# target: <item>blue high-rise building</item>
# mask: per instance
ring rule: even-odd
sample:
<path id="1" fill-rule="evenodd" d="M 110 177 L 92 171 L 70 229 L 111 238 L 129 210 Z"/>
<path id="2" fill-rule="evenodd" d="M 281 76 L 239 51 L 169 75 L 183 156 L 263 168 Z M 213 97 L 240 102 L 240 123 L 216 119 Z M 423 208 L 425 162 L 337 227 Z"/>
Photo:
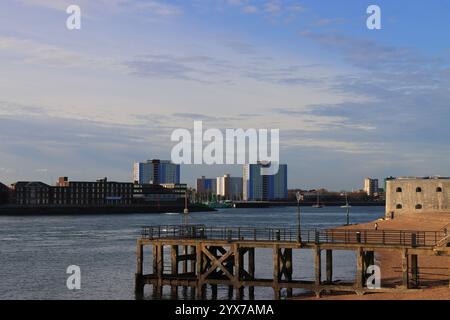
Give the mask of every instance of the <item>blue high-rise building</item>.
<path id="1" fill-rule="evenodd" d="M 180 165 L 172 163 L 171 161 L 154 159 L 143 162 L 135 162 L 134 164 L 133 177 L 134 181 L 140 184 L 180 184 Z"/>
<path id="2" fill-rule="evenodd" d="M 250 164 L 244 165 L 243 172 L 243 197 L 244 201 L 264 201 L 283 200 L 287 200 L 288 196 L 287 171 L 287 164 L 280 164 L 279 167 L 278 173 L 274 175 L 261 175 L 261 169 L 271 164 L 257 163 L 259 164 Z"/>

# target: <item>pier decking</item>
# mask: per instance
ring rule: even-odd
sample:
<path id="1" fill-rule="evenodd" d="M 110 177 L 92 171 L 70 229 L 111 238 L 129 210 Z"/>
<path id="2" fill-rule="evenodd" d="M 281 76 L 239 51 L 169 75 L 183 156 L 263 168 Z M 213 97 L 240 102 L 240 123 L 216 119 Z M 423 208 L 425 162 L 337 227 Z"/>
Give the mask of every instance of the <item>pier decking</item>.
<path id="1" fill-rule="evenodd" d="M 292 296 L 293 289 L 300 288 L 314 292 L 318 298 L 325 291 L 337 291 L 354 292 L 359 295 L 369 292 L 400 290 L 409 290 L 419 285 L 418 258 L 429 256 L 449 256 L 449 279 L 450 277 L 450 250 L 447 230 L 434 231 L 370 230 L 299 230 L 294 228 L 209 227 L 202 225 L 143 226 L 141 236 L 137 241 L 137 269 L 135 279 L 136 298 L 142 298 L 145 284 L 152 285 L 156 297 L 161 297 L 163 286 L 170 286 L 175 297 L 179 286 L 194 288 L 196 297 L 200 299 L 205 298 L 205 287 L 210 285 L 213 299 L 217 297 L 217 285 L 227 285 L 229 298 L 242 299 L 244 294 L 244 288 L 248 287 L 248 299 L 254 299 L 255 287 L 273 287 L 274 299 L 279 299 L 281 290 L 285 290 L 288 297 Z M 375 263 L 375 253 L 380 250 L 397 252 L 401 256 L 402 286 L 394 288 L 369 289 L 366 285 L 368 277 L 367 268 Z M 337 250 L 356 251 L 356 280 L 350 284 L 339 281 L 333 277 L 333 252 Z M 314 255 L 314 281 L 293 280 L 293 250 L 311 250 Z M 272 249 L 273 265 L 273 276 L 267 280 L 255 277 L 255 262 L 256 249 Z M 144 253 L 149 245 L 152 249 L 152 274 L 144 274 Z M 166 261 L 170 260 L 169 271 L 164 264 L 166 254 Z M 322 267 L 324 262 L 326 273 L 323 278 Z M 325 259 L 321 258 L 325 250 Z"/>

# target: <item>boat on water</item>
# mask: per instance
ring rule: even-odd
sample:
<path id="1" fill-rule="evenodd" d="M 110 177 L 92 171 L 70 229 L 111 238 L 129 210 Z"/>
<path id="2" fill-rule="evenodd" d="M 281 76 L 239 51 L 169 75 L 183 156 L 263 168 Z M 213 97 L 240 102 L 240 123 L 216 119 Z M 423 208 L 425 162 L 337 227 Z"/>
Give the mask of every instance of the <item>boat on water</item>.
<path id="1" fill-rule="evenodd" d="M 320 194 L 318 190 L 317 192 L 317 200 L 316 204 L 312 205 L 312 208 L 322 208 L 325 206 L 320 203 Z"/>
<path id="2" fill-rule="evenodd" d="M 349 204 L 348 200 L 348 196 L 349 195 L 345 194 L 346 202 L 346 204 L 340 207 L 343 208 L 350 208 L 353 207 Z"/>
<path id="3" fill-rule="evenodd" d="M 233 202 L 229 200 L 225 200 L 227 201 L 211 202 L 206 203 L 206 204 L 209 208 L 216 209 L 224 209 L 233 208 Z"/>

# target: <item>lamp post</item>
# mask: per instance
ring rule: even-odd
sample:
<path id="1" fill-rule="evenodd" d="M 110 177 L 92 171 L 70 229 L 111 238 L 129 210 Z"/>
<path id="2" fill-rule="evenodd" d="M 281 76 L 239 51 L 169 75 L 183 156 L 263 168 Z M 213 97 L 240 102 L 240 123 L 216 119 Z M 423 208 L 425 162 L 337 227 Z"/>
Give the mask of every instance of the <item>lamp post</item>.
<path id="1" fill-rule="evenodd" d="M 299 243 L 302 241 L 301 238 L 301 218 L 300 205 L 300 201 L 302 201 L 304 197 L 303 196 L 299 191 L 296 192 L 297 206 L 297 239 Z"/>
<path id="2" fill-rule="evenodd" d="M 349 226 L 350 224 L 350 207 L 351 207 L 348 201 L 348 196 L 346 192 L 340 195 L 345 196 L 346 202 L 345 206 L 341 206 L 346 208 L 346 225 Z"/>
<path id="3" fill-rule="evenodd" d="M 188 216 L 189 212 L 188 205 L 188 193 L 186 189 L 185 194 L 185 206 L 183 214 L 184 220 L 184 225 L 187 226 L 188 222 Z"/>

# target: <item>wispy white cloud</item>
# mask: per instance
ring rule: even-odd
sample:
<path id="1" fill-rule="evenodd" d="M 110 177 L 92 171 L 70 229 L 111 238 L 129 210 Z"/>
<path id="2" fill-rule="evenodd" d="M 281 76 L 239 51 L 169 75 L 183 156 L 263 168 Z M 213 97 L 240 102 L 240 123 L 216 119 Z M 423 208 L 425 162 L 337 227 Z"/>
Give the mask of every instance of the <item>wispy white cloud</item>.
<path id="1" fill-rule="evenodd" d="M 92 12 L 92 11 L 104 13 L 107 12 L 130 11 L 139 11 L 153 16 L 164 17 L 169 17 L 181 15 L 183 11 L 181 7 L 161 0 L 94 0 L 96 1 L 88 0 L 79 0 L 75 2 L 72 0 L 15 0 L 27 5 L 34 6 L 38 6 L 60 11 L 65 11 L 68 6 L 72 4 L 77 4 L 82 8 L 82 13 L 85 8 Z"/>

